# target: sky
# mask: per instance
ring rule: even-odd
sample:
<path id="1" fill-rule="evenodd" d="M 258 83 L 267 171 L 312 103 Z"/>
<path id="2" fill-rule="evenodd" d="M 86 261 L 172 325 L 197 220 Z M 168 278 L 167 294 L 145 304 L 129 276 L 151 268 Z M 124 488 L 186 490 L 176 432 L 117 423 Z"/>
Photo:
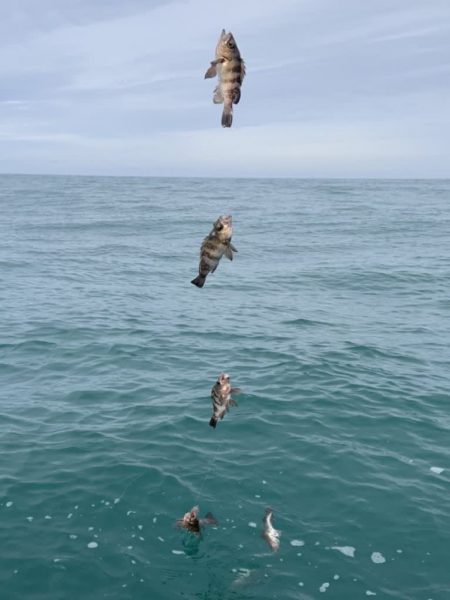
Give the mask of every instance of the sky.
<path id="1" fill-rule="evenodd" d="M 260 177 L 450 177 L 450 0 L 210 0 L 18 0 L 0 3 L 0 173 L 96 174 L 101 175 Z M 233 32 L 247 67 L 240 104 L 235 107 L 233 127 L 225 130 L 220 125 L 222 107 L 211 103 L 215 80 L 204 80 L 222 27 Z"/>

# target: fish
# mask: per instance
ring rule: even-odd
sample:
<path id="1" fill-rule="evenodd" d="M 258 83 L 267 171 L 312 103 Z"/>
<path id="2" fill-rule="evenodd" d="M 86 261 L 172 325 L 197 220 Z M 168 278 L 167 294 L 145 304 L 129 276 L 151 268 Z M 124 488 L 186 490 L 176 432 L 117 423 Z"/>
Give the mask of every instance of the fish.
<path id="1" fill-rule="evenodd" d="M 223 254 L 231 261 L 233 260 L 233 253 L 238 251 L 231 242 L 232 232 L 233 234 L 232 223 L 232 215 L 227 216 L 221 216 L 213 223 L 213 228 L 207 237 L 203 239 L 200 252 L 199 275 L 190 282 L 200 288 L 204 286 L 206 278 L 209 273 L 214 273 Z"/>
<path id="2" fill-rule="evenodd" d="M 182 518 L 176 521 L 176 526 L 184 528 L 194 533 L 200 533 L 203 526 L 208 524 L 213 525 L 218 525 L 218 522 L 215 518 L 211 512 L 207 512 L 204 518 L 200 519 L 198 518 L 199 510 L 199 506 L 195 505 L 190 511 L 186 512 Z"/>
<path id="3" fill-rule="evenodd" d="M 275 529 L 272 524 L 273 508 L 267 507 L 263 519 L 264 528 L 262 536 L 267 542 L 273 551 L 278 551 L 280 544 L 280 539 L 281 532 Z"/>
<path id="4" fill-rule="evenodd" d="M 228 412 L 230 406 L 237 406 L 236 401 L 231 398 L 231 394 L 237 394 L 241 393 L 241 389 L 231 387 L 230 382 L 230 376 L 226 373 L 221 373 L 219 376 L 217 381 L 212 388 L 211 394 L 213 409 L 213 414 L 209 422 L 210 427 L 216 428 L 219 419 L 223 419 L 226 412 Z"/>
<path id="5" fill-rule="evenodd" d="M 246 72 L 244 63 L 232 33 L 228 33 L 223 29 L 216 47 L 215 58 L 211 63 L 205 74 L 205 79 L 212 78 L 217 75 L 219 82 L 213 93 L 213 103 L 224 105 L 221 123 L 223 127 L 231 127 L 233 119 L 233 104 L 238 104 L 241 97 L 241 87 Z"/>

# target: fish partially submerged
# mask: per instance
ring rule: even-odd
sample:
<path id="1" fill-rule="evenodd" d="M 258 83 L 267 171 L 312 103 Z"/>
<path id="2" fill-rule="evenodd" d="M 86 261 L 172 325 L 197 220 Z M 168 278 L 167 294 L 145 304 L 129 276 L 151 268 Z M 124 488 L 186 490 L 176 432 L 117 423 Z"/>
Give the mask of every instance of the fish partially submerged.
<path id="1" fill-rule="evenodd" d="M 198 506 L 194 506 L 191 510 L 184 515 L 183 518 L 176 520 L 176 526 L 184 528 L 195 533 L 200 533 L 202 526 L 209 524 L 213 525 L 217 525 L 218 523 L 214 516 L 210 512 L 206 513 L 205 517 L 201 519 L 198 518 L 199 508 Z"/>
<path id="2" fill-rule="evenodd" d="M 222 127 L 231 127 L 233 118 L 233 104 L 238 104 L 241 96 L 241 87 L 245 74 L 245 66 L 234 38 L 231 32 L 227 33 L 223 28 L 215 52 L 215 57 L 205 74 L 205 78 L 212 78 L 218 76 L 219 82 L 213 93 L 213 102 L 216 104 L 224 104 L 222 119 Z"/>
<path id="3" fill-rule="evenodd" d="M 267 542 L 273 551 L 278 551 L 280 544 L 280 539 L 281 532 L 275 529 L 272 524 L 273 510 L 274 509 L 267 507 L 263 519 L 264 528 L 262 536 Z"/>
<path id="4" fill-rule="evenodd" d="M 200 288 L 204 285 L 206 278 L 209 273 L 214 273 L 223 255 L 225 255 L 230 261 L 233 260 L 233 252 L 238 252 L 231 242 L 232 232 L 232 215 L 218 217 L 213 226 L 213 228 L 207 237 L 203 240 L 200 252 L 199 275 L 190 282 Z"/>
<path id="5" fill-rule="evenodd" d="M 226 373 L 221 373 L 218 378 L 211 391 L 211 395 L 213 408 L 213 414 L 210 420 L 209 425 L 214 428 L 215 428 L 219 419 L 223 419 L 226 412 L 228 412 L 230 406 L 237 406 L 236 401 L 231 398 L 231 394 L 238 394 L 241 392 L 240 388 L 232 388 L 230 382 L 230 376 Z"/>

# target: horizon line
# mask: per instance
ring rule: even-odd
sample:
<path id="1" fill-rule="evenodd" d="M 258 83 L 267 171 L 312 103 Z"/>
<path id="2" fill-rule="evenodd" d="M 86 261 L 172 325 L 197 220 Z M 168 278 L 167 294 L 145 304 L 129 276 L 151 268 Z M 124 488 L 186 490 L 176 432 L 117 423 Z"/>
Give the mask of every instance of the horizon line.
<path id="1" fill-rule="evenodd" d="M 450 181 L 450 176 L 446 177 L 426 177 L 428 176 L 414 177 L 401 176 L 393 177 L 377 177 L 371 176 L 369 177 L 359 176 L 342 177 L 330 176 L 227 176 L 201 175 L 203 176 L 191 175 L 124 175 L 75 173 L 46 173 L 12 172 L 0 172 L 0 177 L 12 177 L 16 176 L 31 177 L 80 177 L 87 178 L 91 177 L 100 178 L 118 178 L 141 179 L 216 179 L 227 180 L 231 179 L 254 180 L 308 180 L 349 181 Z"/>

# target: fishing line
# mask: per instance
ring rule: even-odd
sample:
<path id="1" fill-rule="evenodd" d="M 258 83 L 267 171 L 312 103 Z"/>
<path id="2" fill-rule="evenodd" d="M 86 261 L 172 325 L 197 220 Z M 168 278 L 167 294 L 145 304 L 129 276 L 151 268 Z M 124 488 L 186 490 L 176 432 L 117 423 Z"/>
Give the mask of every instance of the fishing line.
<path id="1" fill-rule="evenodd" d="M 210 466 L 208 470 L 206 472 L 200 485 L 198 493 L 200 497 L 202 494 L 203 488 L 205 483 L 211 472 L 214 467 L 216 461 L 217 455 L 215 451 L 213 461 L 210 461 Z"/>

